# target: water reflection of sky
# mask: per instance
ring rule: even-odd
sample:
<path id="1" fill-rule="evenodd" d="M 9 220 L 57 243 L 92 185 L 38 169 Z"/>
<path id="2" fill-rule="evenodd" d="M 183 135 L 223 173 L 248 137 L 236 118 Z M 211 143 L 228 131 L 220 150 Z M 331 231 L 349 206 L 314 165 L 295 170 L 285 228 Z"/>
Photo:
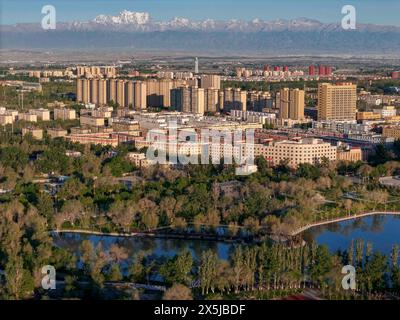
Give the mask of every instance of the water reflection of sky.
<path id="1" fill-rule="evenodd" d="M 54 244 L 63 248 L 67 248 L 79 255 L 79 248 L 83 240 L 90 240 L 96 247 L 100 242 L 104 250 L 109 248 L 112 244 L 116 244 L 127 249 L 130 259 L 133 259 L 141 251 L 143 251 L 150 255 L 161 257 L 161 256 L 172 257 L 185 249 L 189 249 L 194 256 L 195 259 L 199 259 L 202 252 L 211 249 L 218 254 L 219 258 L 224 259 L 228 259 L 232 245 L 232 244 L 223 242 L 191 240 L 173 239 L 136 238 L 112 237 L 105 237 L 93 235 L 67 234 L 62 234 L 62 235 L 54 237 Z"/>
<path id="2" fill-rule="evenodd" d="M 373 246 L 373 251 L 379 251 L 385 254 L 389 254 L 394 244 L 400 244 L 400 216 L 384 216 L 372 216 L 364 218 L 336 223 L 326 226 L 316 227 L 305 232 L 304 237 L 307 241 L 311 241 L 313 239 L 319 244 L 326 244 L 332 252 L 339 250 L 347 250 L 352 240 L 362 239 L 366 242 L 371 242 Z"/>
<path id="3" fill-rule="evenodd" d="M 318 244 L 326 244 L 332 252 L 339 250 L 347 250 L 352 240 L 362 239 L 366 242 L 372 242 L 374 251 L 379 251 L 385 254 L 390 254 L 393 244 L 400 244 L 400 216 L 372 216 L 364 218 L 337 223 L 326 226 L 317 227 L 309 230 L 304 233 L 304 239 L 309 242 L 314 239 Z M 129 256 L 129 260 L 133 260 L 139 252 L 143 251 L 148 255 L 156 257 L 172 257 L 185 249 L 189 249 L 196 260 L 200 259 L 202 252 L 210 249 L 217 253 L 220 259 L 228 259 L 231 250 L 233 245 L 229 243 L 212 241 L 196 240 L 168 239 L 141 238 L 108 237 L 73 234 L 62 234 L 64 235 L 54 237 L 55 244 L 64 248 L 68 248 L 79 255 L 79 248 L 83 240 L 90 240 L 96 247 L 100 242 L 105 250 L 109 248 L 111 244 L 117 244 L 127 249 Z"/>

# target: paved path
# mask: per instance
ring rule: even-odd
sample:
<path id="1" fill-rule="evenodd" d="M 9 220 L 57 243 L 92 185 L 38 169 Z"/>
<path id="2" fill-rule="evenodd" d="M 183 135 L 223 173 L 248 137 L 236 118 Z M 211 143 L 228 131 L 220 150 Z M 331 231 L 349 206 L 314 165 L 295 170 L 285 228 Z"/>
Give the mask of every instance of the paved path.
<path id="1" fill-rule="evenodd" d="M 400 215 L 400 212 L 396 211 L 372 211 L 374 212 L 361 213 L 363 214 L 350 215 L 327 220 L 309 224 L 299 228 L 290 233 L 290 236 L 294 236 L 299 234 L 311 228 L 337 222 L 339 222 L 356 219 L 375 215 Z"/>

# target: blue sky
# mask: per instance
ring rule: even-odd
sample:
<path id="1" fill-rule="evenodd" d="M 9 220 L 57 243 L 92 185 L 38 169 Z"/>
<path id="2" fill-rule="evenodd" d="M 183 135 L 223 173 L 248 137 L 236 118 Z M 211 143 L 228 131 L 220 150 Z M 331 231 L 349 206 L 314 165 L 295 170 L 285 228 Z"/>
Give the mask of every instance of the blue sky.
<path id="1" fill-rule="evenodd" d="M 299 17 L 305 17 L 319 20 L 323 22 L 340 22 L 342 17 L 341 10 L 342 6 L 348 4 L 355 6 L 357 13 L 357 20 L 361 23 L 369 23 L 393 25 L 400 25 L 400 0 L 195 0 L 69 0 L 0 0 L 0 24 L 10 24 L 26 22 L 40 22 L 42 18 L 41 7 L 48 4 L 55 5 L 58 21 L 89 20 L 100 14 L 116 14 L 125 9 L 132 11 L 149 12 L 152 18 L 159 20 L 169 20 L 176 16 L 199 20 L 208 18 L 225 20 L 234 19 L 252 20 L 254 17 L 266 20 L 285 19 L 291 19 Z"/>

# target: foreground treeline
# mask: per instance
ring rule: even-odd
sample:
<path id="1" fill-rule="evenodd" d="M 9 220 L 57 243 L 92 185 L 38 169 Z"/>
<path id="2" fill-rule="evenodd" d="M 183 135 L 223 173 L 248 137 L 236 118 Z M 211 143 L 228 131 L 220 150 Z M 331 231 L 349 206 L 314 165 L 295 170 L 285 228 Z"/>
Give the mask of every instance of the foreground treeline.
<path id="1" fill-rule="evenodd" d="M 125 290 L 123 284 L 134 283 L 146 286 L 165 286 L 167 291 L 151 297 L 170 299 L 269 298 L 278 296 L 284 292 L 301 292 L 306 288 L 316 288 L 324 298 L 339 299 L 354 299 L 399 298 L 400 286 L 399 247 L 395 245 L 389 257 L 374 251 L 371 244 L 359 240 L 352 243 L 347 251 L 331 254 L 326 247 L 314 244 L 294 245 L 277 244 L 266 242 L 256 245 L 234 245 L 227 260 L 220 259 L 214 250 L 203 251 L 196 255 L 185 249 L 174 257 L 156 256 L 150 251 L 134 252 L 116 244 L 106 247 L 99 243 L 95 245 L 88 240 L 83 240 L 73 251 L 54 246 L 53 239 L 48 235 L 46 219 L 33 207 L 27 210 L 17 200 L 1 208 L 0 225 L 0 297 L 4 299 L 59 298 L 98 298 L 139 299 L 148 290 Z M 46 265 L 53 265 L 57 272 L 58 288 L 55 293 L 41 289 L 41 268 Z M 357 290 L 342 290 L 342 280 L 344 276 L 341 272 L 343 265 L 353 265 L 356 269 Z M 113 287 L 113 294 L 108 293 Z"/>
<path id="2" fill-rule="evenodd" d="M 125 232 L 146 231 L 169 227 L 175 232 L 187 232 L 189 227 L 197 233 L 212 233 L 220 225 L 227 226 L 228 235 L 233 237 L 239 235 L 241 230 L 245 229 L 245 234 L 287 233 L 313 221 L 372 210 L 397 209 L 399 202 L 391 201 L 399 195 L 399 190 L 387 190 L 379 185 L 378 178 L 383 175 L 391 175 L 399 172 L 400 162 L 385 160 L 396 159 L 396 155 L 379 146 L 375 159 L 387 161 L 370 165 L 359 163 L 331 163 L 324 161 L 317 165 L 304 164 L 294 171 L 284 163 L 271 169 L 263 158 L 256 158 L 259 172 L 246 177 L 237 177 L 233 166 L 213 165 L 189 165 L 180 169 L 158 166 L 147 168 L 137 168 L 126 159 L 126 154 L 136 149 L 126 144 L 116 148 L 78 145 L 59 139 L 46 138 L 42 141 L 37 141 L 28 136 L 22 138 L 18 135 L 1 132 L 0 167 L 0 188 L 9 192 L 0 196 L 0 201 L 6 204 L 17 198 L 26 208 L 35 207 L 41 216 L 46 218 L 49 228 L 80 229 L 107 232 Z M 50 190 L 42 181 L 46 177 L 56 177 L 60 175 L 67 177 L 64 183 Z M 66 150 L 80 151 L 82 155 L 76 158 L 66 156 Z M 356 175 L 363 180 L 363 184 L 356 184 L 346 175 Z M 344 197 L 350 192 L 356 195 L 352 198 Z M 131 186 L 124 183 L 128 178 Z"/>
<path id="3" fill-rule="evenodd" d="M 371 243 L 365 244 L 360 240 L 352 244 L 348 251 L 331 255 L 326 247 L 313 244 L 294 247 L 277 244 L 268 245 L 264 243 L 259 246 L 237 246 L 232 252 L 228 261 L 218 259 L 215 253 L 211 251 L 207 251 L 202 254 L 198 266 L 198 273 L 194 275 L 199 278 L 200 296 L 223 297 L 229 296 L 238 297 L 240 293 L 254 292 L 249 297 L 265 297 L 270 292 L 279 291 L 300 291 L 305 288 L 316 288 L 321 291 L 322 297 L 340 299 L 353 299 L 381 297 L 388 293 L 392 293 L 398 298 L 400 287 L 400 273 L 398 263 L 399 246 L 394 245 L 390 259 L 379 253 L 373 253 Z M 341 272 L 343 266 L 348 264 L 356 266 L 356 277 L 357 289 L 348 291 L 343 289 L 342 282 L 344 276 Z M 184 284 L 185 277 L 181 277 L 180 282 L 177 278 L 173 279 Z M 178 261 L 180 255 L 171 260 Z"/>

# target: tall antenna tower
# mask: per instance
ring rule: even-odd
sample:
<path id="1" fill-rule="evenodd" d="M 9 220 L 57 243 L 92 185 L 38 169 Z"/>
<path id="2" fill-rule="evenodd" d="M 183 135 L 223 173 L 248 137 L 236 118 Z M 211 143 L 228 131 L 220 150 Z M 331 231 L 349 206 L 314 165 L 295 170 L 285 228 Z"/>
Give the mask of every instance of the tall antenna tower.
<path id="1" fill-rule="evenodd" d="M 197 56 L 195 59 L 195 72 L 194 70 L 195 74 L 197 74 L 199 73 L 199 62 Z"/>

